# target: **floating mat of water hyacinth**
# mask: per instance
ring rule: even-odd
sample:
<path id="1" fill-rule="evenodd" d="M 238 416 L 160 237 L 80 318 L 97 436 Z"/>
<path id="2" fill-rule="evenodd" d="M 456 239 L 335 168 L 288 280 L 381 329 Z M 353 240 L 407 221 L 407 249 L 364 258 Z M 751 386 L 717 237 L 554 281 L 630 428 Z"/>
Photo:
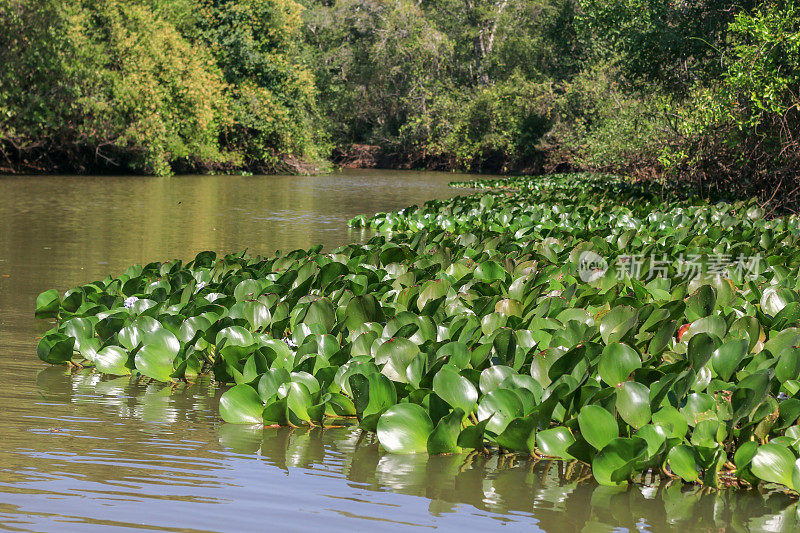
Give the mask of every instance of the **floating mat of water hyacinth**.
<path id="1" fill-rule="evenodd" d="M 460 453 L 466 450 L 503 450 L 588 463 L 600 484 L 623 484 L 648 471 L 709 485 L 775 483 L 800 490 L 800 299 L 798 282 L 800 223 L 796 217 L 768 219 L 754 202 L 708 204 L 698 198 L 673 196 L 659 188 L 627 184 L 616 178 L 576 176 L 491 182 L 492 190 L 350 221 L 383 232 L 365 244 L 351 244 L 323 254 L 319 247 L 264 258 L 203 252 L 187 265 L 179 261 L 131 267 L 121 276 L 83 285 L 64 294 L 47 290 L 37 300 L 37 316 L 58 320 L 38 345 L 39 358 L 54 364 L 79 364 L 113 376 L 132 374 L 164 382 L 191 381 L 210 371 L 218 382 L 233 384 L 220 398 L 220 416 L 229 423 L 271 425 L 326 425 L 341 417 L 354 417 L 364 429 L 376 432 L 381 446 L 392 453 Z"/>

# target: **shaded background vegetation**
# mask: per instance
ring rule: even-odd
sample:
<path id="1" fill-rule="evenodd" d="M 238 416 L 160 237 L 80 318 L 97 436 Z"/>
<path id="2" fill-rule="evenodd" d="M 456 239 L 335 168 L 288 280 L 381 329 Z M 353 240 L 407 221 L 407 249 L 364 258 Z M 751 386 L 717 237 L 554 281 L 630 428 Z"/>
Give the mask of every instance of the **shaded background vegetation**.
<path id="1" fill-rule="evenodd" d="M 797 197 L 800 123 L 800 6 L 791 0 L 305 0 L 0 0 L 0 138 L 0 165 L 5 171 L 128 170 L 159 173 L 193 170 L 316 171 L 328 156 L 343 164 L 504 172 L 531 172 L 571 168 L 625 171 L 640 176 L 688 180 L 726 192 L 757 192 L 765 200 Z"/>
<path id="2" fill-rule="evenodd" d="M 321 140 L 316 129 L 316 92 L 311 71 L 301 61 L 301 6 L 292 0 L 0 0 L 0 106 L 1 166 L 24 171 L 132 171 L 161 174 L 177 171 L 245 168 L 257 172 L 291 171 L 313 167 L 320 159 Z"/>

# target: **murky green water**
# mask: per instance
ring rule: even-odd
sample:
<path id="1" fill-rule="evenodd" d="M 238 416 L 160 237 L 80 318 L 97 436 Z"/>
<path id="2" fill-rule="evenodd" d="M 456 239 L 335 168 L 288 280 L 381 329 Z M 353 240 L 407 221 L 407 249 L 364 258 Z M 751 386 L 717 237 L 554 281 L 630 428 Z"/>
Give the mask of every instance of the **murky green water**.
<path id="1" fill-rule="evenodd" d="M 258 430 L 222 424 L 217 415 L 218 390 L 208 382 L 172 391 L 162 386 L 133 385 L 128 378 L 108 380 L 86 372 L 72 375 L 65 368 L 47 367 L 35 357 L 36 338 L 49 326 L 33 320 L 34 299 L 39 292 L 54 287 L 61 290 L 123 271 L 130 264 L 177 258 L 190 259 L 200 250 L 270 252 L 324 244 L 328 248 L 364 237 L 360 231 L 347 230 L 346 220 L 356 214 L 390 210 L 459 192 L 447 188 L 448 174 L 374 171 L 349 171 L 325 177 L 181 177 L 167 178 L 79 177 L 0 177 L 0 528 L 22 531 L 87 531 L 125 528 L 179 531 L 319 530 L 333 531 L 425 529 L 492 530 L 526 526 L 533 531 L 796 531 L 795 501 L 781 493 L 708 492 L 678 484 L 620 489 L 599 488 L 582 472 L 557 463 L 482 456 L 392 456 L 382 453 L 371 437 L 351 428 L 324 430 Z"/>

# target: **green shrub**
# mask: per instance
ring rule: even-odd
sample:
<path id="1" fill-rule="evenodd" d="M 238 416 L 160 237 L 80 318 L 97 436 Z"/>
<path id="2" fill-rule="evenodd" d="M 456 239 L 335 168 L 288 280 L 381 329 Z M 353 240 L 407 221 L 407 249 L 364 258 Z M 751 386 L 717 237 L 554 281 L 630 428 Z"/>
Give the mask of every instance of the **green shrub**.
<path id="1" fill-rule="evenodd" d="M 2 5 L 3 18 L 9 22 L 0 29 L 2 62 L 9 67 L 0 74 L 6 116 L 0 134 L 7 145 L 16 146 L 22 155 L 27 148 L 35 157 L 38 146 L 46 150 L 40 157 L 59 157 L 51 166 L 87 168 L 107 166 L 159 174 L 170 173 L 172 164 L 180 161 L 200 166 L 227 159 L 217 144 L 218 133 L 227 113 L 223 92 L 224 83 L 209 54 L 201 47 L 188 42 L 169 24 L 158 18 L 142 3 L 116 0 L 24 3 L 16 0 L 5 0 Z"/>
<path id="2" fill-rule="evenodd" d="M 199 0 L 202 15 L 198 24 L 200 38 L 207 43 L 224 75 L 228 85 L 225 92 L 231 113 L 231 120 L 223 130 L 223 144 L 241 154 L 247 167 L 268 172 L 287 170 L 311 170 L 306 164 L 316 165 L 320 163 L 320 151 L 317 144 L 320 134 L 316 125 L 316 93 L 312 72 L 302 64 L 300 40 L 302 6 L 293 0 Z"/>
<path id="3" fill-rule="evenodd" d="M 554 97 L 550 83 L 536 83 L 516 75 L 506 82 L 445 95 L 435 99 L 427 114 L 417 118 L 410 125 L 419 128 L 418 123 L 425 123 L 428 127 L 429 135 L 418 140 L 423 150 L 429 153 L 443 155 L 452 154 L 458 167 L 469 170 L 489 170 L 507 172 L 516 167 L 535 164 L 540 156 L 539 142 L 550 129 L 552 124 Z"/>
<path id="4" fill-rule="evenodd" d="M 723 118 L 730 126 L 727 140 L 732 153 L 738 154 L 734 163 L 743 169 L 748 177 L 774 182 L 791 181 L 790 191 L 798 186 L 798 166 L 800 162 L 800 7 L 793 1 L 766 2 L 757 12 L 741 14 L 731 26 L 733 34 L 733 51 L 723 82 L 720 98 L 722 102 Z"/>
<path id="5" fill-rule="evenodd" d="M 558 121 L 545 140 L 550 150 L 550 158 L 553 163 L 567 162 L 580 167 L 596 169 L 622 169 L 651 174 L 663 168 L 663 154 L 679 142 L 674 116 L 676 104 L 669 96 L 655 88 L 648 94 L 626 88 L 620 81 L 620 73 L 613 62 L 603 62 L 586 70 L 564 85 L 557 102 Z"/>
<path id="6" fill-rule="evenodd" d="M 315 91 L 312 75 L 302 64 L 297 43 L 301 6 L 292 0 L 106 0 L 46 0 L 32 3 L 15 0 L 0 0 L 0 58 L 5 66 L 0 75 L 0 147 L 3 151 L 2 165 L 6 170 L 69 171 L 107 170 L 167 174 L 173 171 L 247 168 L 258 171 L 309 170 L 321 156 L 315 119 Z"/>

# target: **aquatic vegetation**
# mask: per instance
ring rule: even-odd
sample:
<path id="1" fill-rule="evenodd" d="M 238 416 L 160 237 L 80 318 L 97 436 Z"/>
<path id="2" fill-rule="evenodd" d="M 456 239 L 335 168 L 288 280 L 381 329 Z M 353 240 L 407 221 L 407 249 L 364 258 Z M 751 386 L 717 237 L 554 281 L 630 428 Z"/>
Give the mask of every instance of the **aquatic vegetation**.
<path id="1" fill-rule="evenodd" d="M 350 244 L 324 254 L 320 247 L 266 257 L 202 253 L 186 265 L 179 261 L 130 267 L 123 275 L 74 288 L 61 297 L 54 289 L 38 296 L 37 316 L 57 319 L 57 326 L 41 339 L 37 355 L 47 363 L 88 365 L 107 375 L 134 375 L 163 382 L 192 381 L 207 373 L 232 386 L 220 397 L 220 417 L 233 424 L 322 426 L 352 416 L 390 452 L 442 454 L 491 449 L 587 463 L 600 484 L 620 485 L 648 471 L 706 485 L 776 483 L 796 491 L 800 488 L 800 285 L 800 221 L 795 216 L 766 220 L 755 202 L 711 203 L 693 196 L 678 197 L 658 186 L 630 184 L 610 176 L 564 175 L 545 179 L 520 178 L 491 182 L 487 191 L 350 221 L 381 232 L 364 244 Z"/>

